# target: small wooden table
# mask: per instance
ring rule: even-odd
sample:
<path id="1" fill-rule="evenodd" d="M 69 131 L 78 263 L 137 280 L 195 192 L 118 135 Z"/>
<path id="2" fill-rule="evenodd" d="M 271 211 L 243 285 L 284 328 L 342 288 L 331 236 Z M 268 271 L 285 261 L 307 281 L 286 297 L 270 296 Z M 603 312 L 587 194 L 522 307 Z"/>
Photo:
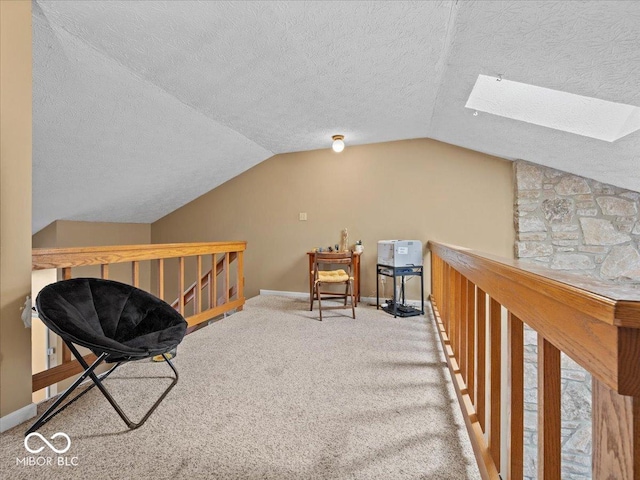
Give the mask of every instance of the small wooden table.
<path id="1" fill-rule="evenodd" d="M 360 257 L 362 253 L 353 252 L 353 272 L 354 283 L 353 287 L 354 291 L 355 307 L 360 300 Z M 314 265 L 315 259 L 315 252 L 309 251 L 307 253 L 309 262 L 309 266 L 308 270 L 309 274 L 309 285 L 310 299 L 313 295 L 313 275 L 312 273 Z"/>

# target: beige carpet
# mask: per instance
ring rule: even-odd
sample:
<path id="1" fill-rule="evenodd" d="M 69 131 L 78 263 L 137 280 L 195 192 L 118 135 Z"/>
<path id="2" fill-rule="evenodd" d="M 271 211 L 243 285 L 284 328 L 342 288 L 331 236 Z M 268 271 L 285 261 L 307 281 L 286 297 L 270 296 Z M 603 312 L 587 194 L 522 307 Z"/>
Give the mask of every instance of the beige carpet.
<path id="1" fill-rule="evenodd" d="M 30 455 L 23 446 L 24 424 L 0 436 L 0 476 L 4 479 L 72 478 L 85 479 L 177 479 L 181 478 L 224 479 L 480 479 L 431 317 L 396 318 L 361 303 L 354 321 L 341 310 L 329 311 L 322 323 L 303 300 L 281 297 L 257 297 L 248 301 L 244 310 L 184 338 L 175 361 L 181 377 L 178 384 L 144 426 L 130 432 L 96 388 L 40 430 L 47 439 L 58 431 L 70 435 L 71 447 L 61 460 L 78 465 L 57 466 L 58 456 L 46 447 L 39 455 Z M 169 370 L 166 364 L 140 362 L 124 365 L 105 383 L 135 421 L 168 382 L 164 377 Z M 53 466 L 25 466 L 16 462 L 26 456 L 52 458 Z M 46 446 L 39 439 L 33 438 L 30 447 Z"/>

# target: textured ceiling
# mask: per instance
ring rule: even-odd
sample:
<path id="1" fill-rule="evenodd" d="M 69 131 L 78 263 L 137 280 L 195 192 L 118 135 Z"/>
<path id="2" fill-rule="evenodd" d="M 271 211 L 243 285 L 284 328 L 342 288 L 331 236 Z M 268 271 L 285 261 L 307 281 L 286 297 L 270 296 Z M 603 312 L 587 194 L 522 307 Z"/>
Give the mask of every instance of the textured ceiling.
<path id="1" fill-rule="evenodd" d="M 612 143 L 488 114 L 473 115 L 473 111 L 464 107 L 479 74 L 496 76 L 500 74 L 507 79 L 610 101 L 640 106 L 640 2 L 576 1 L 532 2 L 506 1 L 494 2 L 461 3 L 456 20 L 446 73 L 441 85 L 430 131 L 427 136 L 446 142 L 511 159 L 523 159 L 589 177 L 609 184 L 640 191 L 640 132 L 635 132 Z"/>
<path id="2" fill-rule="evenodd" d="M 421 137 L 428 137 L 508 158 L 522 158 L 640 191 L 640 131 L 609 143 L 483 113 L 476 116 L 464 106 L 479 74 L 501 75 L 510 80 L 640 106 L 640 2 L 374 2 L 319 2 L 37 1 L 34 5 L 34 232 L 57 219 L 152 222 L 276 153 L 329 148 L 331 134 L 342 133 L 348 145 Z"/>

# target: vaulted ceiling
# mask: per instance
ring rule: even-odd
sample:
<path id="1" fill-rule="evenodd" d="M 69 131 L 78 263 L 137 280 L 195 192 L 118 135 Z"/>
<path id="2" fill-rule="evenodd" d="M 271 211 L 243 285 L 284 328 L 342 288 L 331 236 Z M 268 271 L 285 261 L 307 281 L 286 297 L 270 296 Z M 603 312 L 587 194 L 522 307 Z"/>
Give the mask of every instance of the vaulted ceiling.
<path id="1" fill-rule="evenodd" d="M 589 97 L 640 106 L 640 2 L 584 1 L 501 1 L 341 2 L 71 1 L 36 0 L 33 5 L 33 119 L 34 123 L 33 180 L 33 232 L 58 219 L 130 222 L 152 222 L 277 153 L 328 148 L 332 133 L 344 134 L 348 145 L 427 137 L 510 159 L 525 159 L 640 192 L 640 130 L 611 143 L 486 113 L 476 114 L 464 106 L 479 75 L 489 75 Z"/>

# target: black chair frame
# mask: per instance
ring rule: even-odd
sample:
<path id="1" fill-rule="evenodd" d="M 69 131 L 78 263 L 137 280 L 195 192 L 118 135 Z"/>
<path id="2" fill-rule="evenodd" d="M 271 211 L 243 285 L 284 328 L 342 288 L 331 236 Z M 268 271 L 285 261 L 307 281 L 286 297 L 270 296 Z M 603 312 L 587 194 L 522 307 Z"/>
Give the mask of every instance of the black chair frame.
<path id="1" fill-rule="evenodd" d="M 174 373 L 173 381 L 147 412 L 139 422 L 134 422 L 128 417 L 103 384 L 104 380 L 122 364 L 139 358 L 120 359 L 111 369 L 98 376 L 94 371 L 97 367 L 109 360 L 110 353 L 102 353 L 90 366 L 72 343 L 63 339 L 73 355 L 85 370 L 36 421 L 26 432 L 25 436 L 37 430 L 96 386 L 102 393 L 130 430 L 136 429 L 143 425 L 178 381 L 178 372 L 165 352 L 161 354 L 166 362 Z M 65 404 L 60 406 L 70 394 L 88 378 L 92 379 L 93 383 Z"/>

